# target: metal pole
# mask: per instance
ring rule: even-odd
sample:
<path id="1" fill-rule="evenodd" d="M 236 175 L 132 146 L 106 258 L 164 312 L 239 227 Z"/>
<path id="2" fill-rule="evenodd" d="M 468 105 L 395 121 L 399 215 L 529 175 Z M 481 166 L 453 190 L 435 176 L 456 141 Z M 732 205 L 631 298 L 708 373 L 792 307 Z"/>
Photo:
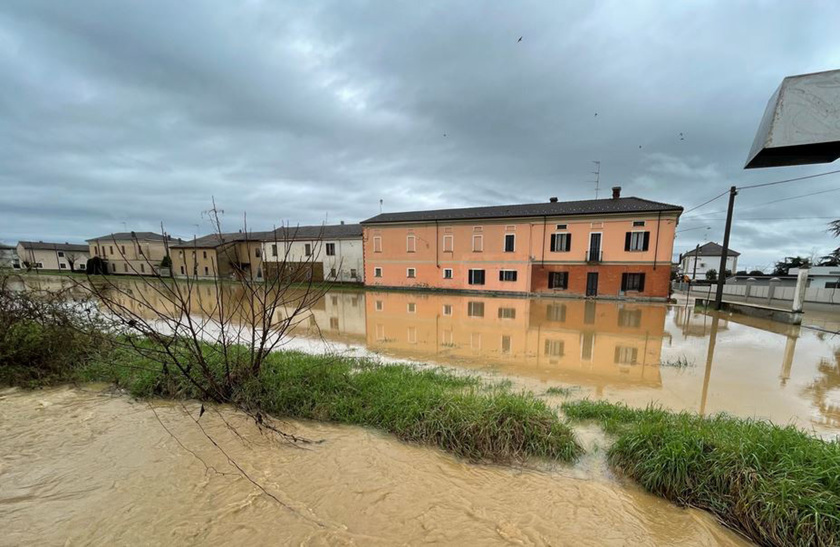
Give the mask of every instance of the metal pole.
<path id="1" fill-rule="evenodd" d="M 720 310 L 722 306 L 723 289 L 726 275 L 726 265 L 728 256 L 729 244 L 735 197 L 737 194 L 737 190 L 735 186 L 730 187 L 729 201 L 724 234 L 722 254 L 720 264 L 720 268 L 718 272 L 718 283 L 715 304 L 715 309 Z"/>

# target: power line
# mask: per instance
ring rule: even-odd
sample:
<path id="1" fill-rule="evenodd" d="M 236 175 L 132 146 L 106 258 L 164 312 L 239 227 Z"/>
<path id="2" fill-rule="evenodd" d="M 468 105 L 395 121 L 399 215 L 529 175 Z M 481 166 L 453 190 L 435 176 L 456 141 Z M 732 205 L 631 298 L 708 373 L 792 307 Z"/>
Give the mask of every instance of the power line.
<path id="1" fill-rule="evenodd" d="M 766 205 L 813 196 L 833 192 L 840 191 L 840 187 L 831 189 L 814 192 L 783 198 L 745 207 L 740 211 L 755 209 Z M 710 215 L 724 213 L 727 211 L 719 210 L 705 213 Z"/>
<path id="2" fill-rule="evenodd" d="M 794 178 L 772 182 L 766 183 L 762 183 L 737 187 L 738 190 L 750 189 L 775 185 L 791 182 L 815 178 L 828 175 L 840 173 L 840 169 L 831 171 L 810 175 Z"/>
<path id="3" fill-rule="evenodd" d="M 682 216 L 684 216 L 689 213 L 706 205 L 720 198 L 729 193 L 729 190 L 727 190 L 722 193 L 711 199 L 699 205 L 692 208 L 687 211 L 684 211 Z"/>
<path id="4" fill-rule="evenodd" d="M 736 219 L 736 222 L 745 221 L 774 220 L 809 220 L 832 219 L 836 219 L 837 215 L 832 216 L 823 216 L 801 217 L 758 217 L 742 218 Z M 726 219 L 724 218 L 703 218 L 701 222 L 714 221 L 721 221 Z M 697 222 L 701 221 L 699 218 Z M 691 220 L 686 222 L 692 222 Z"/>

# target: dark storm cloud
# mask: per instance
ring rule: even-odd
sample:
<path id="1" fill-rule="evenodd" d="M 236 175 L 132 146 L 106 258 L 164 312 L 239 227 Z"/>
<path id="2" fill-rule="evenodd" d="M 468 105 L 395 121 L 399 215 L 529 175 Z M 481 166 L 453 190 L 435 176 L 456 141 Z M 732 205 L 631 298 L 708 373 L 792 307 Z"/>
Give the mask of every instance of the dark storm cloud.
<path id="1" fill-rule="evenodd" d="M 178 236 L 208 231 L 200 216 L 214 195 L 230 227 L 237 228 L 246 209 L 250 226 L 261 229 L 283 222 L 357 221 L 378 213 L 381 198 L 386 210 L 476 205 L 593 197 L 592 160 L 602 161 L 602 197 L 614 183 L 624 186 L 624 193 L 692 207 L 733 185 L 779 179 L 827 170 L 826 166 L 743 172 L 742 167 L 767 99 L 785 75 L 840 67 L 840 35 L 833 31 L 840 9 L 832 4 L 663 3 L 639 5 L 617 2 L 597 5 L 544 3 L 312 2 L 283 4 L 266 2 L 42 2 L 23 0 L 0 4 L 0 238 L 76 240 L 124 228 L 155 229 L 162 219 Z M 768 204 L 777 199 L 840 187 L 839 176 L 741 193 L 732 246 L 743 253 L 742 266 L 765 266 L 783 254 L 821 254 L 836 244 L 825 232 L 826 217 L 838 214 L 839 192 Z M 676 248 L 682 251 L 707 238 L 720 240 L 723 199 L 684 217 Z"/>

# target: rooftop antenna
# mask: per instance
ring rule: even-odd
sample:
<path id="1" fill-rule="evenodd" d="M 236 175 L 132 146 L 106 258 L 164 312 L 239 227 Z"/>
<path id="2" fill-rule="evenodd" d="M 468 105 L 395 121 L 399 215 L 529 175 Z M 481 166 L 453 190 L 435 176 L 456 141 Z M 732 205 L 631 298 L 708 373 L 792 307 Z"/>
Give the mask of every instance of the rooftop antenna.
<path id="1" fill-rule="evenodd" d="M 593 159 L 592 163 L 594 163 L 596 167 L 596 171 L 590 172 L 595 176 L 595 180 L 590 182 L 594 183 L 595 187 L 595 199 L 598 199 L 599 194 L 600 170 L 601 162 Z"/>
<path id="2" fill-rule="evenodd" d="M 380 215 L 382 213 L 383 203 L 383 199 L 380 199 L 379 202 L 379 211 Z"/>

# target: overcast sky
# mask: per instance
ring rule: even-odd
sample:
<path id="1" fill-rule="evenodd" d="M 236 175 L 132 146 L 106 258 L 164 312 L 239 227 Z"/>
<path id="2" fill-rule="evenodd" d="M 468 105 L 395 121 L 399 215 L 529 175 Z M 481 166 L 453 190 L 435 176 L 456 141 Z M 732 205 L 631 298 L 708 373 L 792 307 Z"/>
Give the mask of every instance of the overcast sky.
<path id="1" fill-rule="evenodd" d="M 161 221 L 177 236 L 210 231 L 203 214 L 214 195 L 229 229 L 238 229 L 244 210 L 254 230 L 282 223 L 357 222 L 380 212 L 418 209 L 594 198 L 593 160 L 601 161 L 601 197 L 620 184 L 625 194 L 692 207 L 733 185 L 770 181 L 836 169 L 840 164 L 750 171 L 742 169 L 768 98 L 786 75 L 840 68 L 840 3 L 834 2 L 587 2 L 371 2 L 89 1 L 3 0 L 0 13 L 0 240 L 34 239 L 76 241 L 122 229 L 158 230 Z M 827 217 L 840 217 L 840 191 L 770 204 L 766 202 L 840 187 L 840 174 L 740 194 L 732 243 L 745 267 L 766 267 L 783 255 L 824 253 L 840 244 L 826 233 Z M 721 241 L 725 203 L 724 198 L 681 219 L 677 252 L 706 240 Z"/>

